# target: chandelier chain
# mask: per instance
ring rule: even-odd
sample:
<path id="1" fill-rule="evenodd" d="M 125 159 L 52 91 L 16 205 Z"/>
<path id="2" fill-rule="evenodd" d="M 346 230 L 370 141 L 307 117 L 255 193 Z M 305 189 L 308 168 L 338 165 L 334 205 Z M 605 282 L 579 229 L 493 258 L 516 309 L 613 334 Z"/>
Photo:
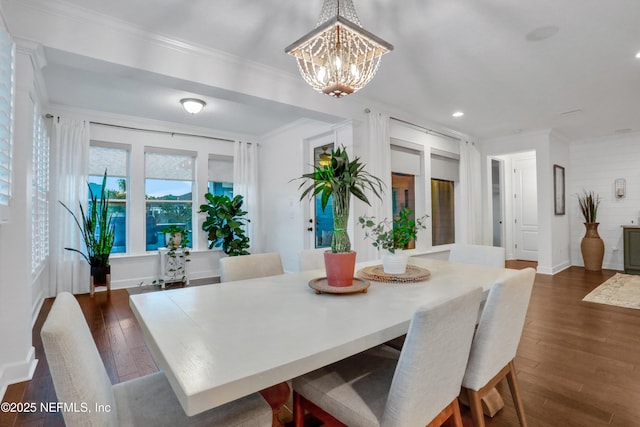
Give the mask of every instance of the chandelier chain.
<path id="1" fill-rule="evenodd" d="M 349 21 L 362 27 L 358 17 L 352 0 L 324 0 L 321 13 L 316 26 L 317 27 L 329 20 L 337 16 L 341 16 Z"/>

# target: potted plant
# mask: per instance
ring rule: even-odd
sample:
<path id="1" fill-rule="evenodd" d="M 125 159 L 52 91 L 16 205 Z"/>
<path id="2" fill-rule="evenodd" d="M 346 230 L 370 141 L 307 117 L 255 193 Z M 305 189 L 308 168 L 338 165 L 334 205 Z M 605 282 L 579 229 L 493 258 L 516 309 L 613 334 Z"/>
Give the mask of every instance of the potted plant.
<path id="1" fill-rule="evenodd" d="M 384 272 L 388 274 L 401 274 L 405 273 L 408 260 L 408 256 L 403 252 L 412 240 L 416 239 L 418 230 L 427 228 L 425 222 L 429 215 L 425 215 L 415 220 L 411 218 L 413 213 L 409 208 L 405 208 L 400 211 L 398 216 L 391 221 L 386 218 L 379 222 L 375 223 L 375 217 L 363 216 L 359 217 L 359 224 L 365 231 L 365 238 L 373 240 L 372 245 L 379 250 L 384 250 L 382 258 Z"/>
<path id="2" fill-rule="evenodd" d="M 583 216 L 586 232 L 581 242 L 581 251 L 583 258 L 585 269 L 591 271 L 601 271 L 604 254 L 604 244 L 598 233 L 597 213 L 600 202 L 600 198 L 598 194 L 592 191 L 583 190 L 583 195 L 577 194 L 580 210 Z"/>
<path id="3" fill-rule="evenodd" d="M 165 234 L 165 245 L 168 249 L 171 245 L 176 248 L 181 247 L 185 248 L 188 243 L 188 230 L 184 229 L 176 224 L 172 224 L 160 230 Z M 185 237 L 187 241 L 184 244 L 181 240 Z"/>
<path id="4" fill-rule="evenodd" d="M 163 283 L 166 282 L 178 282 L 187 283 L 186 263 L 190 261 L 189 257 L 190 253 L 188 246 L 190 241 L 188 237 L 188 230 L 175 224 L 172 224 L 162 230 L 168 238 L 166 246 L 168 250 L 166 253 L 166 259 Z"/>
<path id="5" fill-rule="evenodd" d="M 327 276 L 327 283 L 332 286 L 351 286 L 355 267 L 356 252 L 351 251 L 351 244 L 347 231 L 351 194 L 369 205 L 371 205 L 364 191 L 370 190 L 381 200 L 383 181 L 364 170 L 365 166 L 357 156 L 353 161 L 349 159 L 345 146 L 331 151 L 331 160 L 328 165 L 314 166 L 314 171 L 303 175 L 298 179 L 304 180 L 299 187 L 302 191 L 300 198 L 320 196 L 322 209 L 325 210 L 330 197 L 332 198 L 334 227 L 330 251 L 325 252 L 325 265 Z"/>
<path id="6" fill-rule="evenodd" d="M 93 297 L 95 285 L 105 285 L 110 291 L 110 268 L 109 259 L 115 236 L 115 229 L 112 216 L 109 212 L 108 193 L 106 187 L 107 173 L 105 169 L 99 196 L 93 193 L 92 186 L 88 184 L 89 200 L 88 212 L 84 210 L 83 204 L 79 203 L 80 216 L 78 217 L 63 201 L 58 201 L 72 216 L 80 232 L 85 247 L 85 251 L 73 248 L 65 247 L 64 249 L 81 254 L 90 265 L 91 273 L 91 280 L 90 293 Z"/>
<path id="7" fill-rule="evenodd" d="M 221 247 L 224 252 L 230 256 L 246 255 L 250 253 L 246 250 L 250 247 L 249 237 L 245 233 L 244 227 L 250 220 L 244 216 L 248 213 L 242 209 L 243 199 L 242 195 L 237 195 L 232 199 L 224 195 L 215 196 L 210 193 L 206 193 L 205 197 L 209 203 L 200 205 L 200 212 L 207 213 L 207 217 L 202 225 L 202 229 L 208 233 L 209 249 L 216 247 Z"/>

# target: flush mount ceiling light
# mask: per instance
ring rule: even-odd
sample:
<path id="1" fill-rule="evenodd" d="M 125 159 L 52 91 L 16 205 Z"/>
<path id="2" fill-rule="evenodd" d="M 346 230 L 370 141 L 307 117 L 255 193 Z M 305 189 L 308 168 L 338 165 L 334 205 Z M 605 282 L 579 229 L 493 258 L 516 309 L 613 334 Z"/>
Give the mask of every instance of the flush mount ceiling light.
<path id="1" fill-rule="evenodd" d="M 460 111 L 457 111 L 453 113 L 452 116 L 456 118 L 464 116 L 464 112 Z"/>
<path id="2" fill-rule="evenodd" d="M 640 59 L 640 52 L 639 52 L 635 55 L 635 59 L 636 58 Z"/>
<path id="3" fill-rule="evenodd" d="M 364 87 L 371 81 L 379 67 L 381 56 L 393 50 L 393 46 L 362 28 L 356 13 L 352 0 L 324 0 L 320 16 L 316 28 L 286 48 L 285 52 L 296 58 L 301 75 L 308 84 L 318 91 L 337 98 L 353 93 Z"/>
<path id="4" fill-rule="evenodd" d="M 203 100 L 198 99 L 194 98 L 185 98 L 180 100 L 183 107 L 187 112 L 191 114 L 195 114 L 199 113 L 203 109 L 206 104 Z"/>

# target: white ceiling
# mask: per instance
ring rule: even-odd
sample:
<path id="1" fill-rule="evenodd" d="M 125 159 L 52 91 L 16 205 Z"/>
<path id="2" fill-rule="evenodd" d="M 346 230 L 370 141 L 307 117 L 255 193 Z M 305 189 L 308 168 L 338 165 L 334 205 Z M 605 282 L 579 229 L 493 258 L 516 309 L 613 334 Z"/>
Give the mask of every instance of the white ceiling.
<path id="1" fill-rule="evenodd" d="M 574 140 L 640 130 L 640 60 L 634 57 L 640 50 L 640 0 L 354 0 L 363 27 L 393 44 L 396 50 L 385 56 L 373 83 L 351 97 L 388 106 L 389 111 L 411 112 L 412 116 L 482 138 L 487 138 L 543 129 L 554 129 Z M 260 135 L 303 116 L 333 121 L 338 118 L 145 72 L 92 61 L 51 49 L 45 50 L 49 64 L 44 70 L 47 90 L 53 103 Z M 290 73 L 297 69 L 294 60 L 284 53 L 284 48 L 314 27 L 321 8 L 321 0 L 294 1 L 288 0 L 134 0 L 67 0 L 65 4 L 88 10 L 170 38 L 224 52 Z M 187 116 L 165 102 L 166 94 L 204 97 L 210 104 L 201 116 Z M 455 119 L 450 116 L 457 109 L 465 112 L 464 117 Z"/>

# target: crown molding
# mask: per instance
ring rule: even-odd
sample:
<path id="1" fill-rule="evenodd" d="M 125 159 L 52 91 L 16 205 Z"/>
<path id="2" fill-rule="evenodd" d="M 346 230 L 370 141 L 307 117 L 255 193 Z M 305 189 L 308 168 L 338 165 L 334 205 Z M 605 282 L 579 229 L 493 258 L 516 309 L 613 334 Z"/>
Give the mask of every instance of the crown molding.
<path id="1" fill-rule="evenodd" d="M 276 76 L 280 78 L 284 77 L 289 78 L 297 82 L 300 78 L 297 73 L 284 71 L 222 51 L 176 38 L 160 33 L 152 32 L 125 21 L 70 4 L 63 0 L 9 0 L 18 3 L 21 7 L 28 8 L 66 20 L 70 20 L 81 26 L 105 27 L 138 39 L 142 40 L 183 53 L 204 57 L 249 68 L 261 73 Z"/>
<path id="2" fill-rule="evenodd" d="M 44 108 L 48 114 L 66 116 L 91 122 L 98 122 L 110 124 L 118 126 L 139 127 L 153 131 L 157 131 L 181 133 L 190 133 L 218 139 L 239 140 L 250 142 L 254 142 L 258 139 L 256 135 L 229 132 L 171 122 L 105 112 L 72 107 L 55 104 L 51 104 Z"/>

